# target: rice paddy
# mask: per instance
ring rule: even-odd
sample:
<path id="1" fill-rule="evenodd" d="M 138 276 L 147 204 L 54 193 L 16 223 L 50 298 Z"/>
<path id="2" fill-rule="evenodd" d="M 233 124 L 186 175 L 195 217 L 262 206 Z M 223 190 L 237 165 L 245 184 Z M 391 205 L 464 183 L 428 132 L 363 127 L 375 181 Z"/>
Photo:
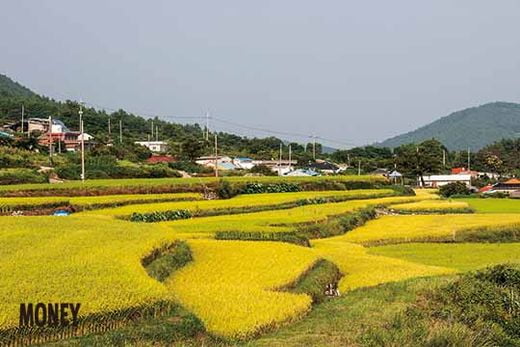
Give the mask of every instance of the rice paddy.
<path id="1" fill-rule="evenodd" d="M 304 293 L 296 294 L 283 290 L 302 276 L 322 258 L 336 265 L 343 274 L 339 284 L 340 293 L 407 279 L 452 274 L 502 262 L 520 262 L 520 249 L 517 243 L 434 243 L 440 241 L 452 241 L 457 234 L 472 230 L 481 233 L 498 228 L 519 228 L 520 214 L 512 213 L 516 208 L 516 201 L 504 200 L 493 207 L 491 199 L 465 200 L 442 200 L 431 190 L 418 190 L 415 196 L 396 196 L 396 190 L 370 189 L 310 191 L 240 195 L 228 200 L 202 200 L 199 192 L 94 196 L 0 197 L 0 206 L 40 206 L 62 202 L 83 207 L 86 211 L 66 217 L 38 216 L 1 216 L 0 224 L 0 330 L 15 327 L 18 321 L 18 306 L 20 302 L 54 302 L 67 301 L 82 302 L 82 317 L 149 305 L 162 301 L 177 302 L 201 319 L 208 333 L 216 337 L 233 340 L 249 338 L 302 318 L 313 307 L 311 297 Z M 310 240 L 310 247 L 270 241 L 236 241 L 214 240 L 214 234 L 223 231 L 272 233 L 297 232 L 302 225 L 325 225 L 339 216 L 345 216 L 368 207 L 377 208 L 381 216 L 339 236 Z M 186 240 L 194 260 L 161 282 L 149 276 L 141 263 L 142 259 L 153 250 L 178 240 Z M 137 212 L 170 211 L 171 210 L 205 211 L 213 216 L 196 215 L 189 219 L 152 223 L 138 223 L 117 218 Z M 477 212 L 470 214 L 452 213 L 448 215 L 440 212 L 465 210 L 471 207 Z M 192 182 L 175 179 L 169 183 L 187 186 Z M 302 200 L 309 200 L 305 205 L 289 205 Z M 414 213 L 386 215 L 386 211 Z M 93 181 L 92 186 L 106 184 Z M 255 207 L 266 210 L 253 212 Z"/>

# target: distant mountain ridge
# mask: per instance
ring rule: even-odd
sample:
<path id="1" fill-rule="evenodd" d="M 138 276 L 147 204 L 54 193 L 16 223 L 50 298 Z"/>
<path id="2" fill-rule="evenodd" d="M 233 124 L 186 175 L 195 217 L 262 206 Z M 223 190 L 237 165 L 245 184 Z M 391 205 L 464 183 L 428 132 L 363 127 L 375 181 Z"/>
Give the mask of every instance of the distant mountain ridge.
<path id="1" fill-rule="evenodd" d="M 434 138 L 440 141 L 450 150 L 465 150 L 469 148 L 474 151 L 500 140 L 504 138 L 514 138 L 520 136 L 520 104 L 504 102 L 493 102 L 455 112 L 410 132 L 390 138 L 382 142 L 376 144 L 377 146 L 388 147 L 396 147 L 403 144 L 420 142 L 429 139 Z"/>

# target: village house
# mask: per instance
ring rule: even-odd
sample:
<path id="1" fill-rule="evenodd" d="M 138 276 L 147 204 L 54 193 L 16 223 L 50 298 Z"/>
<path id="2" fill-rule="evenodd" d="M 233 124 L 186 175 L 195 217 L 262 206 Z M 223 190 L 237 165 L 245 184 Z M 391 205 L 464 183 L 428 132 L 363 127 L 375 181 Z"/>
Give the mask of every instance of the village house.
<path id="1" fill-rule="evenodd" d="M 484 192 L 490 194 L 495 193 L 505 193 L 516 197 L 519 195 L 520 191 L 520 180 L 516 178 L 512 178 L 504 182 L 500 182 L 493 185 L 489 187 Z"/>
<path id="2" fill-rule="evenodd" d="M 469 187 L 471 186 L 471 178 L 472 178 L 470 174 L 457 174 L 455 175 L 437 175 L 423 176 L 424 183 L 424 187 L 428 187 L 435 188 L 451 183 L 460 182 L 464 184 Z M 421 178 L 418 178 L 418 186 L 422 186 Z"/>
<path id="3" fill-rule="evenodd" d="M 232 161 L 234 165 L 238 168 L 243 169 L 250 169 L 254 167 L 256 165 L 252 162 L 254 161 L 250 158 L 244 157 L 237 157 L 232 160 Z"/>
<path id="4" fill-rule="evenodd" d="M 312 163 L 308 165 L 309 169 L 316 170 L 326 174 L 333 174 L 338 173 L 341 171 L 340 167 L 333 163 L 326 161 L 322 160 L 318 160 L 314 163 Z"/>
<path id="5" fill-rule="evenodd" d="M 155 152 L 165 152 L 168 150 L 168 146 L 167 142 L 163 141 L 137 141 L 133 143 L 149 148 L 150 151 Z"/>

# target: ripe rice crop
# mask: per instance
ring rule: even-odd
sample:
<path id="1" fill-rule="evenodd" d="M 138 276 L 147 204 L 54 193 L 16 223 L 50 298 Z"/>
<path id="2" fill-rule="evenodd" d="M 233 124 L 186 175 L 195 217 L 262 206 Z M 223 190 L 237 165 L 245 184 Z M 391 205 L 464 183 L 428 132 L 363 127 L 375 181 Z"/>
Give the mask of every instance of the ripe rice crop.
<path id="1" fill-rule="evenodd" d="M 24 209 L 40 208 L 50 206 L 70 205 L 82 209 L 90 209 L 103 206 L 112 206 L 134 204 L 148 202 L 172 201 L 187 200 L 195 200 L 203 198 L 197 193 L 171 193 L 169 194 L 140 194 L 118 195 L 92 196 L 66 197 L 57 196 L 41 197 L 0 197 L 0 209 L 7 209 L 11 210 L 18 209 Z"/>
<path id="2" fill-rule="evenodd" d="M 335 238 L 355 243 L 367 244 L 410 242 L 416 240 L 424 240 L 449 239 L 454 237 L 457 233 L 470 229 L 489 227 L 499 227 L 520 224 L 520 214 L 454 214 L 450 215 L 412 215 L 384 216 L 375 220 L 370 221 L 363 226 L 353 230 L 346 234 Z"/>
<path id="3" fill-rule="evenodd" d="M 463 213 L 472 212 L 472 211 L 467 203 L 462 201 L 448 200 L 424 200 L 416 202 L 403 204 L 399 204 L 391 206 L 391 209 L 402 213 L 415 213 L 419 212 L 434 213 Z"/>
<path id="4" fill-rule="evenodd" d="M 125 222 L 103 217 L 93 218 L 89 216 L 57 217 L 47 216 L 43 217 L 0 217 L 0 329 L 16 326 L 18 322 L 19 304 L 25 302 L 82 302 L 81 315 L 111 311 L 153 303 L 157 301 L 170 298 L 170 293 L 162 284 L 148 276 L 141 263 L 141 258 L 160 245 L 173 242 L 174 237 L 160 226 Z"/>
<path id="5" fill-rule="evenodd" d="M 415 277 L 429 276 L 453 273 L 454 269 L 419 264 L 404 260 L 369 254 L 368 249 L 360 245 L 347 242 L 339 237 L 335 238 L 314 240 L 310 242 L 320 256 L 335 263 L 345 275 L 339 283 L 339 288 L 342 292 L 368 286 L 373 286 L 384 283 L 399 281 Z"/>
<path id="6" fill-rule="evenodd" d="M 384 205 L 414 201 L 426 198 L 419 196 L 404 196 L 402 197 L 388 197 L 372 199 L 358 200 L 349 200 L 344 202 L 309 205 L 283 210 L 266 211 L 262 212 L 196 218 L 187 220 L 180 220 L 161 223 L 172 227 L 174 231 L 181 233 L 214 233 L 219 231 L 270 232 L 291 231 L 295 229 L 295 224 L 308 223 L 316 223 L 324 221 L 329 217 L 344 214 L 371 206 Z"/>
<path id="7" fill-rule="evenodd" d="M 4 195 L 10 192 L 42 191 L 47 190 L 58 192 L 61 190 L 75 190 L 79 189 L 84 190 L 94 189 L 99 190 L 110 188 L 123 188 L 136 187 L 140 188 L 164 186 L 174 187 L 190 190 L 203 188 L 206 185 L 216 185 L 220 180 L 213 177 L 205 177 L 201 178 L 159 178 L 151 179 L 147 178 L 137 179 L 110 179 L 88 180 L 84 182 L 78 181 L 70 181 L 59 184 L 28 184 L 6 185 L 0 185 L 0 195 Z M 387 184 L 388 180 L 383 177 L 368 175 L 363 176 L 330 176 L 308 177 L 285 177 L 271 176 L 249 177 L 227 177 L 222 179 L 234 184 L 244 184 L 250 182 L 255 182 L 267 184 L 285 182 L 302 184 L 320 182 L 337 182 L 348 183 L 357 182 L 377 184 Z"/>
<path id="8" fill-rule="evenodd" d="M 305 199 L 323 198 L 332 197 L 337 198 L 354 199 L 368 197 L 380 197 L 394 195 L 394 191 L 390 189 L 362 189 L 360 190 L 338 191 L 314 191 L 300 192 L 259 194 L 249 195 L 240 195 L 231 199 L 219 200 L 189 201 L 142 204 L 112 208 L 103 209 L 87 213 L 116 216 L 128 216 L 134 213 L 147 213 L 174 210 L 190 210 L 193 214 L 198 211 L 221 210 L 236 208 L 246 208 L 254 206 L 261 206 L 280 205 Z"/>
<path id="9" fill-rule="evenodd" d="M 277 291 L 277 289 L 293 282 L 319 259 L 311 249 L 286 244 L 270 242 L 192 240 L 188 242 L 192 250 L 194 262 L 189 264 L 167 280 L 166 284 L 180 303 L 201 318 L 209 331 L 220 336 L 228 338 L 239 338 L 254 334 L 265 328 L 272 327 L 299 316 L 309 310 L 312 301 L 309 295 Z"/>

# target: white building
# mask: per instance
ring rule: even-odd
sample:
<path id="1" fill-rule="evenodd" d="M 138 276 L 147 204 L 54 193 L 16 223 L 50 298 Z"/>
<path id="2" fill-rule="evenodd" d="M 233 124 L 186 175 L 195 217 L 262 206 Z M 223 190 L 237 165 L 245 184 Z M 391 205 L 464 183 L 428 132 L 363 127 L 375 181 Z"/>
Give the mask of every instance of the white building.
<path id="1" fill-rule="evenodd" d="M 233 164 L 237 167 L 243 169 L 250 169 L 254 167 L 256 165 L 252 162 L 254 161 L 250 158 L 244 157 L 237 157 L 233 159 Z"/>
<path id="2" fill-rule="evenodd" d="M 449 183 L 460 182 L 464 183 L 468 188 L 471 184 L 471 174 L 455 174 L 453 175 L 439 175 L 423 176 L 424 182 L 424 187 L 434 187 L 432 188 L 439 187 L 445 185 Z M 422 182 L 419 177 L 418 182 L 420 186 Z"/>
<path id="3" fill-rule="evenodd" d="M 166 142 L 162 141 L 138 141 L 133 143 L 147 147 L 150 151 L 155 152 L 165 152 L 168 150 L 168 146 Z"/>

